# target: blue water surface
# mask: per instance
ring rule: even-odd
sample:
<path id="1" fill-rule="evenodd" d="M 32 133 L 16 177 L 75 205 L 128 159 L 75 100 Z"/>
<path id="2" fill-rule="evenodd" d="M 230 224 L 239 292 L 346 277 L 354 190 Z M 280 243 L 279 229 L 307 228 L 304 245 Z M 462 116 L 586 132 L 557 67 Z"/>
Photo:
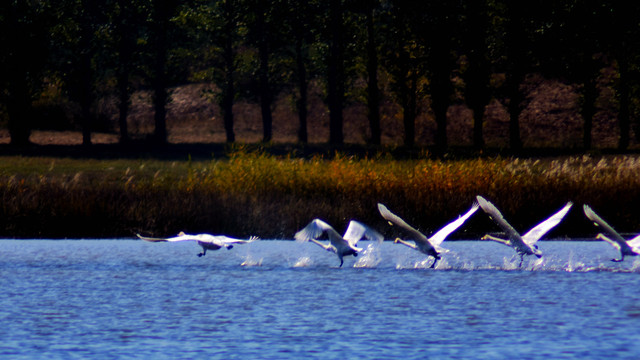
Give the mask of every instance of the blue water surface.
<path id="1" fill-rule="evenodd" d="M 435 269 L 429 269 L 432 260 L 409 248 L 387 242 L 375 246 L 363 243 L 367 250 L 357 258 L 347 257 L 341 269 L 337 257 L 310 243 L 302 244 L 291 241 L 260 241 L 226 250 L 210 251 L 204 258 L 195 256 L 201 249 L 194 243 L 150 243 L 137 240 L 0 240 L 0 357 L 14 359 L 165 359 L 188 358 L 225 359 L 398 359 L 638 359 L 640 355 L 640 260 L 630 257 L 622 263 L 609 262 L 618 253 L 604 242 L 540 242 L 543 259 L 526 259 L 521 269 L 512 249 L 497 243 L 464 241 L 444 243 L 450 250 Z"/>

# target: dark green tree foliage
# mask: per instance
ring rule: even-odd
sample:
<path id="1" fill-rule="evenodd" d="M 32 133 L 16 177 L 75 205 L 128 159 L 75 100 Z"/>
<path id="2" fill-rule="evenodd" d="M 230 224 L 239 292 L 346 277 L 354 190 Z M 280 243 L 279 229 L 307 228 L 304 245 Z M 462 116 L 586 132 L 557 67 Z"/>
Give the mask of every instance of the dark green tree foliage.
<path id="1" fill-rule="evenodd" d="M 238 0 L 223 0 L 219 1 L 203 0 L 196 0 L 189 6 L 184 6 L 178 15 L 177 24 L 186 35 L 186 39 L 182 42 L 183 50 L 189 54 L 187 61 L 192 69 L 191 76 L 194 81 L 211 82 L 217 86 L 217 91 L 209 92 L 205 95 L 212 95 L 221 109 L 227 142 L 235 142 L 233 105 L 238 94 L 238 55 L 238 49 L 241 45 L 240 29 L 246 26 L 242 23 L 240 14 L 242 3 Z"/>
<path id="2" fill-rule="evenodd" d="M 474 113 L 474 146 L 484 146 L 482 121 L 485 108 L 492 95 L 503 97 L 510 117 L 510 147 L 516 151 L 521 148 L 519 117 L 526 104 L 521 88 L 527 74 L 534 73 L 580 85 L 585 148 L 591 148 L 591 134 L 599 96 L 599 77 L 604 66 L 612 66 L 617 76 L 612 87 L 616 95 L 620 133 L 618 148 L 628 148 L 632 129 L 640 126 L 637 121 L 640 104 L 639 48 L 640 28 L 638 17 L 640 6 L 635 2 L 612 0 L 535 0 L 525 3 L 497 0 L 443 2 L 396 0 L 169 0 L 110 0 L 99 2 L 85 0 L 37 1 L 5 1 L 0 5 L 1 97 L 13 144 L 28 144 L 31 126 L 30 108 L 45 82 L 60 84 L 65 96 L 77 105 L 84 144 L 91 144 L 91 132 L 95 124 L 93 111 L 98 97 L 112 91 L 118 94 L 120 141 L 128 141 L 127 116 L 133 83 L 152 90 L 155 114 L 155 141 L 167 142 L 166 109 L 169 87 L 189 81 L 213 82 L 228 141 L 235 142 L 233 105 L 239 94 L 260 103 L 264 128 L 263 141 L 272 140 L 272 108 L 276 97 L 284 91 L 294 94 L 300 126 L 299 141 L 307 142 L 308 84 L 318 76 L 318 83 L 326 86 L 326 104 L 329 110 L 330 144 L 343 143 L 343 108 L 348 101 L 366 102 L 373 145 L 381 142 L 380 104 L 387 94 L 380 93 L 379 73 L 388 81 L 391 98 L 402 110 L 405 146 L 415 144 L 417 115 L 429 103 L 437 126 L 435 146 L 439 153 L 447 149 L 447 114 L 454 92 L 451 80 L 458 64 L 465 84 L 465 101 Z M 493 74 L 504 75 L 505 83 L 488 84 Z M 353 96 L 366 89 L 363 97 Z"/>
<path id="3" fill-rule="evenodd" d="M 8 125 L 12 145 L 21 146 L 28 144 L 31 130 L 31 116 L 30 111 L 33 99 L 37 96 L 42 83 L 42 76 L 46 69 L 46 60 L 48 56 L 48 26 L 51 24 L 47 15 L 47 5 L 39 2 L 17 1 L 3 1 L 0 6 L 0 45 L 3 49 L 0 53 L 0 85 L 2 89 L 0 93 L 0 101 L 5 105 L 8 117 Z"/>

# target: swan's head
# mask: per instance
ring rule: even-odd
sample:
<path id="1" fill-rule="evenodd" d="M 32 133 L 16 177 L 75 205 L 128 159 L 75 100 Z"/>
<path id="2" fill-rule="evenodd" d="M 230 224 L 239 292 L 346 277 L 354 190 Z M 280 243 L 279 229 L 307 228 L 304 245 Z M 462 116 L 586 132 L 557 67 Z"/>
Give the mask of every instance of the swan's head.
<path id="1" fill-rule="evenodd" d="M 537 246 L 533 247 L 532 248 L 532 254 L 539 258 L 542 258 L 542 252 L 539 250 L 538 250 Z"/>
<path id="2" fill-rule="evenodd" d="M 480 239 L 483 240 L 489 240 L 490 239 L 489 235 L 485 235 Z"/>

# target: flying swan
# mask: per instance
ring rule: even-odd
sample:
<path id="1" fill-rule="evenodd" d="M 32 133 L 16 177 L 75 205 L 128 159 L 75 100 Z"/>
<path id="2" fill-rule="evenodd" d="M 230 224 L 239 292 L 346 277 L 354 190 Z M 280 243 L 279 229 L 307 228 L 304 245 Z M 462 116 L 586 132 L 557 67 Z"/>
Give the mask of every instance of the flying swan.
<path id="1" fill-rule="evenodd" d="M 305 227 L 294 235 L 296 242 L 313 242 L 327 251 L 335 253 L 338 257 L 340 261 L 340 268 L 343 264 L 343 257 L 350 255 L 356 256 L 363 249 L 356 246 L 358 241 L 364 237 L 369 240 L 381 242 L 385 239 L 382 235 L 368 226 L 354 220 L 353 219 L 350 223 L 343 237 L 335 229 L 325 222 L 319 219 L 314 219 Z M 325 244 L 316 240 L 319 237 L 326 232 L 331 243 Z"/>
<path id="2" fill-rule="evenodd" d="M 618 250 L 620 251 L 621 259 L 611 259 L 615 262 L 622 262 L 625 256 L 635 256 L 640 255 L 640 235 L 639 235 L 632 239 L 627 241 L 615 230 L 592 210 L 588 205 L 584 205 L 583 207 L 585 215 L 597 226 L 601 227 L 604 231 L 608 233 L 610 237 L 603 235 L 605 234 L 599 233 L 596 237 L 596 239 L 603 240 L 610 244 Z"/>
<path id="3" fill-rule="evenodd" d="M 453 232 L 458 228 L 478 209 L 479 205 L 475 202 L 469 211 L 454 221 L 445 226 L 430 238 L 428 238 L 423 234 L 408 224 L 402 219 L 390 211 L 382 204 L 378 203 L 378 209 L 383 218 L 387 220 L 392 225 L 394 224 L 404 229 L 411 234 L 414 244 L 409 243 L 399 238 L 394 239 L 394 243 L 399 243 L 428 255 L 434 257 L 434 261 L 429 268 L 435 268 L 436 263 L 441 258 L 439 253 L 447 250 L 440 247 L 441 243 L 445 240 L 447 236 Z"/>
<path id="4" fill-rule="evenodd" d="M 195 235 L 185 234 L 184 232 L 180 232 L 177 237 L 161 238 L 144 237 L 137 233 L 138 238 L 146 241 L 155 242 L 168 242 L 191 241 L 195 241 L 202 247 L 203 251 L 198 253 L 198 257 L 206 255 L 206 251 L 210 250 L 214 251 L 223 248 L 232 249 L 234 244 L 247 244 L 259 239 L 257 236 L 251 236 L 249 240 L 243 240 L 220 235 L 216 236 L 208 234 L 199 234 Z"/>
<path id="5" fill-rule="evenodd" d="M 506 221 L 498 209 L 491 203 L 482 197 L 477 195 L 477 199 L 480 206 L 490 217 L 494 221 L 506 232 L 508 239 L 502 239 L 489 235 L 485 235 L 481 240 L 492 240 L 511 247 L 520 255 L 521 260 L 519 266 L 522 266 L 523 259 L 525 255 L 534 255 L 541 259 L 542 254 L 538 249 L 536 243 L 543 236 L 560 222 L 573 205 L 570 201 L 559 211 L 533 228 L 528 232 L 522 236 Z"/>

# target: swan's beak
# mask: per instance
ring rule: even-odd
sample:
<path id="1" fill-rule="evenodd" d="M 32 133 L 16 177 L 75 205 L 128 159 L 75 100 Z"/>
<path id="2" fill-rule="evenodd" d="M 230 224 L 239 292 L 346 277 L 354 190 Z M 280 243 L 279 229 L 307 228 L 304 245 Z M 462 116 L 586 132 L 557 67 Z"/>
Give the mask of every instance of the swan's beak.
<path id="1" fill-rule="evenodd" d="M 481 237 L 481 240 L 487 240 L 488 239 L 488 235 L 483 235 L 485 236 Z"/>

